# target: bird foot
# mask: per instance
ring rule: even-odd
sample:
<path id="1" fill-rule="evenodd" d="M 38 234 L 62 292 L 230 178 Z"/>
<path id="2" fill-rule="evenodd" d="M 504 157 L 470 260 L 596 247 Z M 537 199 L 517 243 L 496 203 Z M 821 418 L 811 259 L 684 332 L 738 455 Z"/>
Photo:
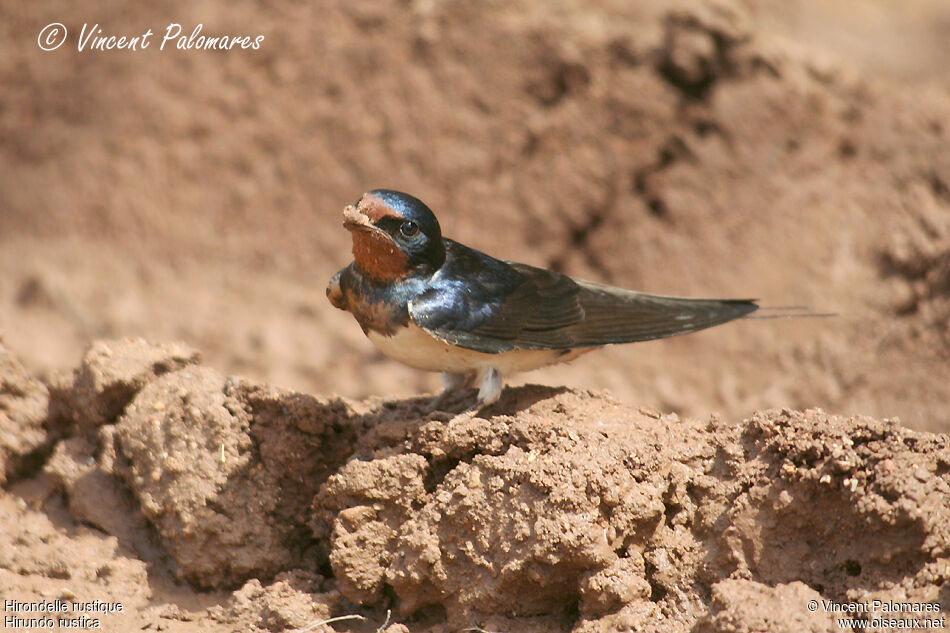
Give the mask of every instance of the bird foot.
<path id="1" fill-rule="evenodd" d="M 502 390 L 502 379 L 500 373 L 491 366 L 478 373 L 462 374 L 442 374 L 444 391 L 431 402 L 427 408 L 428 413 L 439 411 L 462 414 L 480 412 L 498 401 Z M 460 401 L 467 402 L 471 398 L 472 392 L 471 386 L 478 381 L 479 387 L 475 400 L 460 410 L 456 408 Z"/>

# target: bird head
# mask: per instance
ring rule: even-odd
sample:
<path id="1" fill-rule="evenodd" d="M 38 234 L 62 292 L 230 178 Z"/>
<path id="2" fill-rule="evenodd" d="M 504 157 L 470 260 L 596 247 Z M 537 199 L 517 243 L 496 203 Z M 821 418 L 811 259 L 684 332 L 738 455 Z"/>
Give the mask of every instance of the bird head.
<path id="1" fill-rule="evenodd" d="M 376 281 L 387 283 L 401 279 L 414 272 L 432 274 L 441 267 L 445 259 L 445 249 L 439 224 L 434 214 L 425 204 L 413 196 L 393 190 L 377 189 L 363 194 L 356 204 L 347 206 L 343 211 L 344 225 L 352 234 L 354 260 L 359 271 Z"/>

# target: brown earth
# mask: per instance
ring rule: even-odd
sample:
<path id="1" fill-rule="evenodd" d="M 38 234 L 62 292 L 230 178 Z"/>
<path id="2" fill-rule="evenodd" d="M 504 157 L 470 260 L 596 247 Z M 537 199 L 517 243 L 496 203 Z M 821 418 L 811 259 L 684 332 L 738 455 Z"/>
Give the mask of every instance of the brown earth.
<path id="1" fill-rule="evenodd" d="M 866 600 L 950 604 L 950 437 L 908 430 L 893 421 L 784 410 L 759 411 L 740 423 L 713 417 L 700 421 L 624 405 L 608 394 L 539 386 L 515 387 L 483 415 L 426 413 L 429 399 L 352 401 L 306 395 L 220 374 L 201 364 L 185 346 L 153 346 L 133 340 L 94 344 L 77 370 L 49 390 L 44 444 L 28 437 L 6 449 L 34 467 L 7 471 L 12 483 L 0 498 L 0 590 L 6 600 L 122 603 L 122 613 L 91 614 L 105 630 L 234 631 L 293 631 L 336 617 L 361 617 L 337 623 L 337 631 L 580 631 L 839 631 L 829 613 L 807 611 L 808 600 L 862 603 Z M 64 421 L 59 414 L 78 401 L 114 415 Z M 33 418 L 20 395 L 3 409 L 11 424 L 29 426 Z M 15 360 L 8 356 L 3 365 L 21 376 Z"/>
<path id="2" fill-rule="evenodd" d="M 947 435 L 950 411 L 950 7 L 941 0 L 646 2 L 575 0 L 560 3 L 360 2 L 229 4 L 175 1 L 164 3 L 25 3 L 0 5 L 0 478 L 0 597 L 120 601 L 126 610 L 101 618 L 106 630 L 279 631 L 350 614 L 335 630 L 439 631 L 774 630 L 832 630 L 828 618 L 804 610 L 809 599 L 940 600 L 949 609 Z M 382 186 L 410 191 L 433 206 L 447 235 L 498 256 L 556 268 L 580 277 L 663 294 L 757 297 L 766 305 L 809 304 L 839 317 L 794 321 L 744 321 L 691 336 L 610 349 L 520 379 L 551 386 L 509 389 L 486 417 L 426 415 L 437 378 L 393 364 L 374 351 L 353 320 L 324 301 L 325 281 L 351 258 L 339 211 L 366 189 Z M 262 50 L 219 52 L 156 50 L 170 21 L 211 34 L 265 34 Z M 76 51 L 76 36 L 87 21 L 117 35 L 156 31 L 147 51 Z M 54 20 L 69 28 L 71 40 L 56 52 L 39 51 L 36 34 Z"/>

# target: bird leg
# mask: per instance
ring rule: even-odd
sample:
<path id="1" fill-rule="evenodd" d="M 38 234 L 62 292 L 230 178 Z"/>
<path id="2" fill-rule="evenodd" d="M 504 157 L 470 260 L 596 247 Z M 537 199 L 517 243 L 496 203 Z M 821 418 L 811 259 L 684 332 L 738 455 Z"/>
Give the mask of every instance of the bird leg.
<path id="1" fill-rule="evenodd" d="M 476 375 L 474 372 L 462 373 L 452 373 L 444 372 L 440 375 L 443 386 L 443 393 L 449 393 L 474 386 Z"/>
<path id="2" fill-rule="evenodd" d="M 477 402 L 478 408 L 482 408 L 495 403 L 500 397 L 502 389 L 502 377 L 499 371 L 493 367 L 487 367 L 480 373 L 479 388 Z"/>
<path id="3" fill-rule="evenodd" d="M 429 412 L 441 410 L 448 400 L 462 390 L 470 388 L 477 383 L 479 387 L 476 402 L 465 409 L 469 411 L 478 411 L 498 401 L 502 391 L 503 381 L 500 372 L 493 367 L 487 367 L 477 372 L 461 373 L 442 373 L 441 376 L 444 389 L 442 393 L 432 401 L 428 408 Z"/>

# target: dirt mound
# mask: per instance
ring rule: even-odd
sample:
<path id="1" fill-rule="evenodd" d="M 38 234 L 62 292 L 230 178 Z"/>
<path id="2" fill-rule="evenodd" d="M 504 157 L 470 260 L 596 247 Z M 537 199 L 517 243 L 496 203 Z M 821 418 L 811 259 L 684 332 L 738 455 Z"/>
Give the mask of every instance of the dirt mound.
<path id="1" fill-rule="evenodd" d="M 625 406 L 607 394 L 529 386 L 511 389 L 485 415 L 426 413 L 427 399 L 356 402 L 321 399 L 228 377 L 195 363 L 193 353 L 176 346 L 151 346 L 139 340 L 94 344 L 61 398 L 84 399 L 90 420 L 74 419 L 41 470 L 23 473 L 3 497 L 9 556 L 0 561 L 5 596 L 14 577 L 66 591 L 68 581 L 78 580 L 84 591 L 126 601 L 128 613 L 102 616 L 106 630 L 169 621 L 185 630 L 289 630 L 334 617 L 355 616 L 338 624 L 348 630 L 449 631 L 473 627 L 509 631 L 837 630 L 831 613 L 805 609 L 810 600 L 856 603 L 872 600 L 950 604 L 950 439 L 909 430 L 892 421 L 783 410 L 762 411 L 739 423 L 712 418 L 702 422 Z M 186 581 L 208 601 L 174 608 L 148 607 L 151 588 L 174 578 Z M 126 403 L 103 423 L 100 413 L 115 405 L 117 385 L 123 385 Z M 12 359 L 4 374 L 25 379 Z"/>
<path id="2" fill-rule="evenodd" d="M 45 385 L 31 376 L 19 361 L 0 340 L 0 485 L 8 478 L 29 467 L 34 460 L 42 457 L 43 449 L 49 447 L 44 426 L 48 404 L 48 391 Z"/>

